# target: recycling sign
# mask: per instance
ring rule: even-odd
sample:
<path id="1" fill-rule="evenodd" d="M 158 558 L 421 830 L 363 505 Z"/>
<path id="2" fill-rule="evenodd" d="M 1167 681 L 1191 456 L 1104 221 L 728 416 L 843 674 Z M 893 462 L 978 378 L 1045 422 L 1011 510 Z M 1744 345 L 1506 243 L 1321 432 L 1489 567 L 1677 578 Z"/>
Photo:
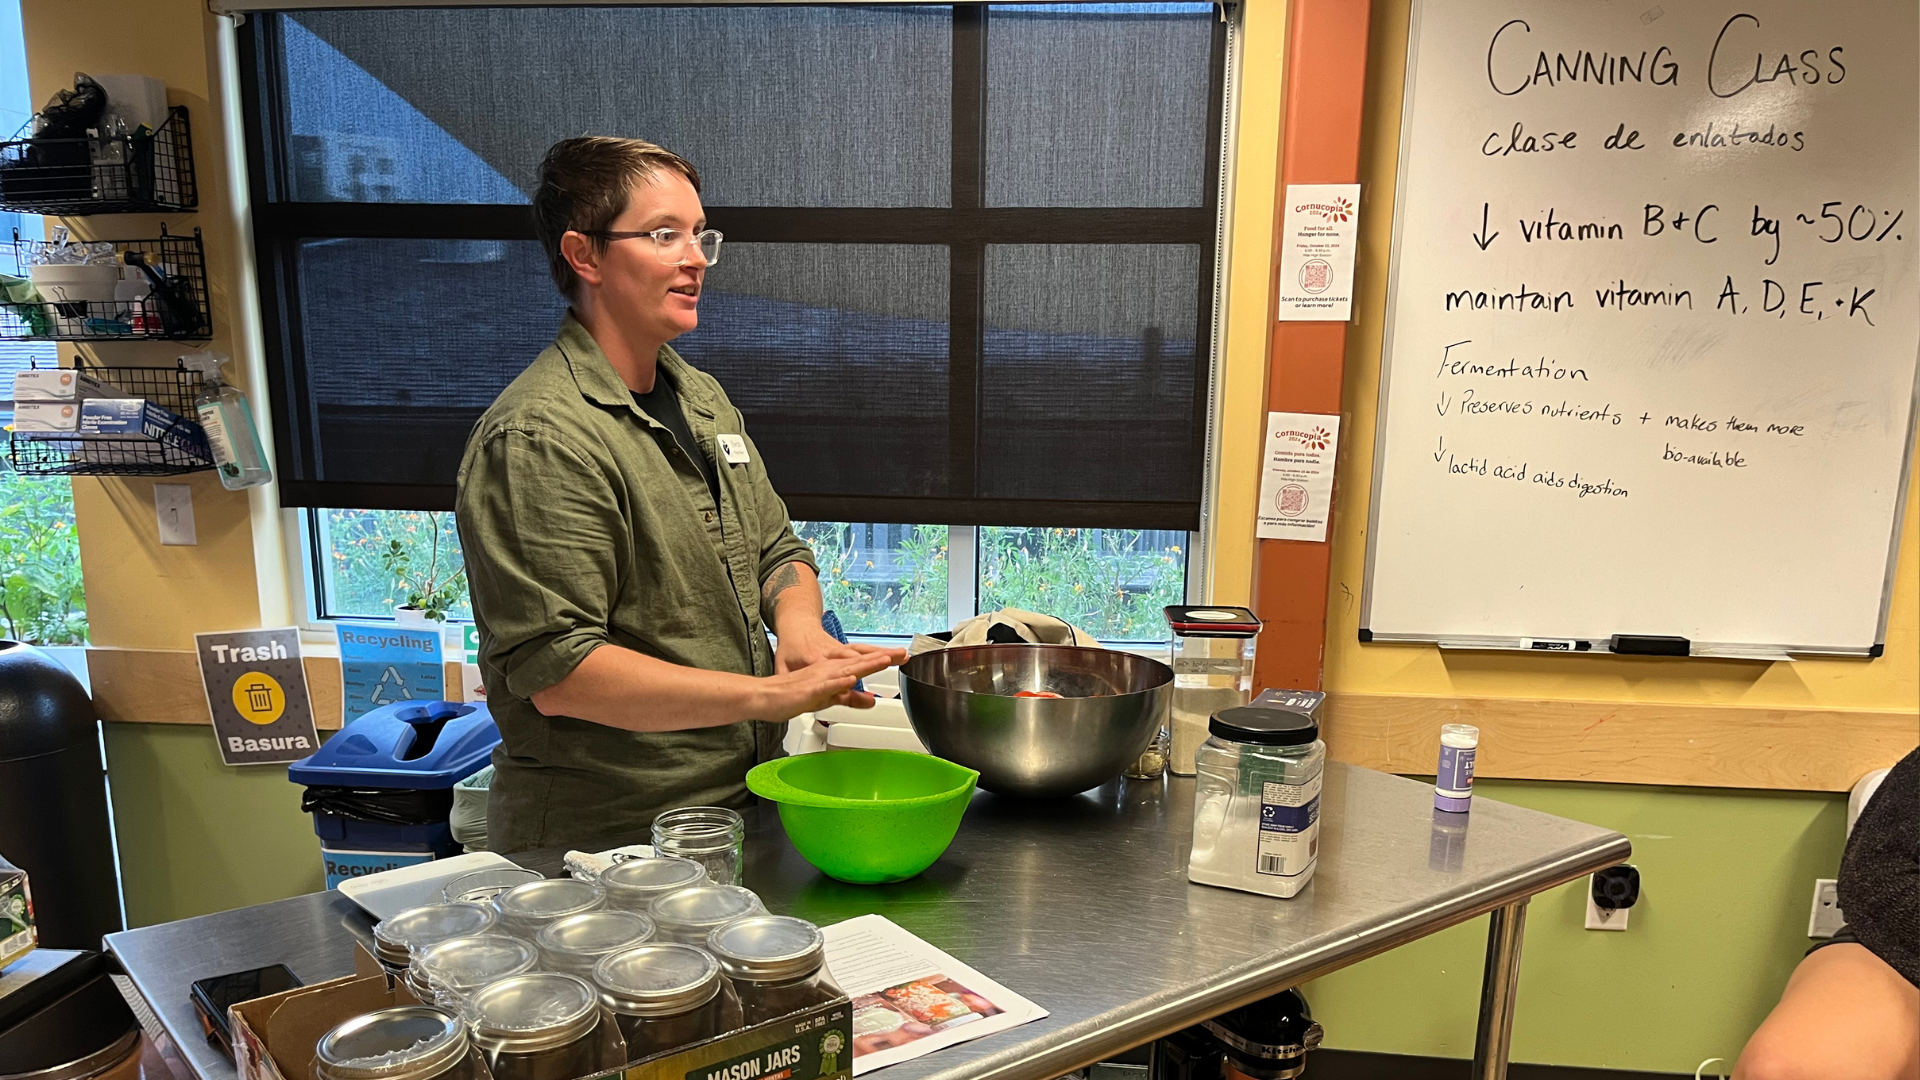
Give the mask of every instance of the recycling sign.
<path id="1" fill-rule="evenodd" d="M 340 653 L 343 684 L 343 723 L 349 723 L 378 708 L 408 701 L 432 701 L 445 699 L 444 677 L 441 655 L 441 628 L 438 623 L 423 627 L 402 627 L 389 624 L 341 623 L 336 624 Z"/>

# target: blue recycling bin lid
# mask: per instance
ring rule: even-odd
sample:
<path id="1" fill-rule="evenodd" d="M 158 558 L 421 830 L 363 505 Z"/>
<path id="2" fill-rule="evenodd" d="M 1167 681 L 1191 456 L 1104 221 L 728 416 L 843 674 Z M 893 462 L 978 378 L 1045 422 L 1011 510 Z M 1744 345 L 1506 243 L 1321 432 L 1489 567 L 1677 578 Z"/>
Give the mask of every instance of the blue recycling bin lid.
<path id="1" fill-rule="evenodd" d="M 314 754 L 289 765 L 289 780 L 307 786 L 341 786 L 427 790 L 449 788 L 487 764 L 492 750 L 502 740 L 485 704 L 438 701 L 409 702 L 384 706 L 346 725 Z"/>

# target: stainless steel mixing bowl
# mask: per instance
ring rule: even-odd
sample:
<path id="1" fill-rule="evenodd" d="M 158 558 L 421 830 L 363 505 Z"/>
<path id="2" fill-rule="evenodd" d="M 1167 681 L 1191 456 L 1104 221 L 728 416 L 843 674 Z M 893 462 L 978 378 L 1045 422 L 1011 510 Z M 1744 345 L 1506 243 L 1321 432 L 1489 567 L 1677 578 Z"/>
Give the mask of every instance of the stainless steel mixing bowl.
<path id="1" fill-rule="evenodd" d="M 1173 675 L 1167 664 L 1122 651 L 1065 646 L 1016 644 L 955 647 L 916 655 L 899 668 L 903 703 L 914 731 L 933 754 L 981 772 L 979 786 L 1001 794 L 1031 797 L 1057 797 L 1084 791 L 1118 775 L 1141 754 L 1165 721 Z M 1062 698 L 1022 698 L 1011 696 L 1021 690 L 1054 692 Z"/>

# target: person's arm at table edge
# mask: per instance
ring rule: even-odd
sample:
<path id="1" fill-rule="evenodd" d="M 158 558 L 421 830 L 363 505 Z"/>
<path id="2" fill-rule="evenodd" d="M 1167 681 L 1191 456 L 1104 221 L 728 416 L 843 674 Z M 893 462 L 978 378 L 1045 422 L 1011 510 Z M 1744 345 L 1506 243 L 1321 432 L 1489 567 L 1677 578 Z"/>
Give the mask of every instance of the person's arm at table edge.
<path id="1" fill-rule="evenodd" d="M 542 715 L 571 717 L 622 729 L 638 731 L 672 731 L 722 726 L 745 720 L 779 721 L 841 701 L 858 679 L 883 669 L 893 661 L 887 655 L 863 655 L 827 661 L 788 673 L 763 678 L 678 665 L 609 643 L 594 648 L 564 677 L 556 683 L 529 696 Z"/>

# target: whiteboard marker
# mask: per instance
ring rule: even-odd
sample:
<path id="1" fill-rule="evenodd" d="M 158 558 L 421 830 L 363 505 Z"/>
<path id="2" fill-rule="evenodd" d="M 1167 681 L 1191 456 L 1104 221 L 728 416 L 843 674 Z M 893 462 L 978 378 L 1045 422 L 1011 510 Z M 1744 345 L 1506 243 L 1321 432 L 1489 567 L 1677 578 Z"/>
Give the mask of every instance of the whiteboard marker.
<path id="1" fill-rule="evenodd" d="M 1591 650 L 1591 643 L 1585 640 L 1563 639 L 1530 639 L 1523 639 L 1523 648 L 1534 651 L 1565 652 L 1583 652 Z"/>

